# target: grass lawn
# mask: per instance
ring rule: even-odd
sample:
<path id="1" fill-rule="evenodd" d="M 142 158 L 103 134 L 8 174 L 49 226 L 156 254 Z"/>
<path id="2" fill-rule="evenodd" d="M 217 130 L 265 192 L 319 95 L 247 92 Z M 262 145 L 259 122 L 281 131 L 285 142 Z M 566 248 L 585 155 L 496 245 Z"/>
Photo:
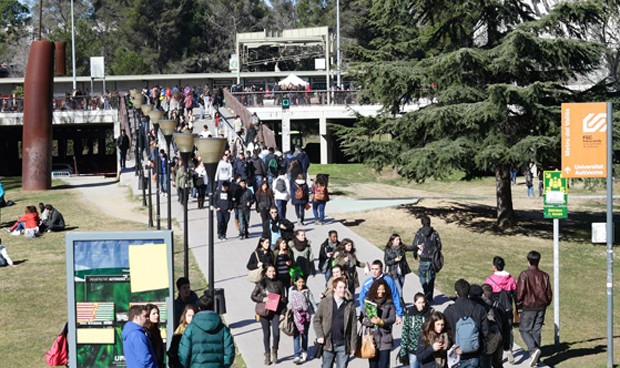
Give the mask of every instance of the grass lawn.
<path id="1" fill-rule="evenodd" d="M 349 188 L 372 190 L 374 182 L 381 192 L 378 197 L 406 188 L 414 195 L 422 198 L 418 205 L 342 215 L 338 219 L 347 221 L 357 233 L 382 248 L 392 233 L 397 233 L 409 244 L 420 224 L 416 216 L 426 212 L 432 217 L 432 225 L 441 234 L 446 264 L 436 281 L 436 286 L 450 296 L 454 295 L 454 282 L 462 277 L 473 283 L 482 283 L 491 272 L 491 262 L 494 255 L 501 255 L 507 262 L 506 270 L 516 277 L 527 267 L 526 253 L 533 249 L 542 253 L 541 269 L 549 273 L 553 280 L 553 220 L 544 220 L 542 214 L 542 200 L 537 198 L 515 198 L 526 194 L 524 185 L 512 186 L 515 192 L 514 205 L 520 222 L 516 228 L 502 231 L 493 226 L 495 218 L 495 180 L 491 177 L 467 182 L 453 179 L 440 182 L 432 181 L 422 184 L 409 183 L 388 172 L 372 178 L 372 171 L 360 165 L 311 165 L 311 172 L 331 173 L 330 184 L 334 191 L 346 194 L 356 193 Z M 554 313 L 553 305 L 547 309 L 546 323 L 543 329 L 543 361 L 550 366 L 563 367 L 605 367 L 607 359 L 606 338 L 606 254 L 604 245 L 593 246 L 590 241 L 590 222 L 605 222 L 605 199 L 598 199 L 570 197 L 575 194 L 592 195 L 605 195 L 605 187 L 599 187 L 592 191 L 579 182 L 575 182 L 569 191 L 569 218 L 560 222 L 560 343 L 556 348 L 553 341 Z M 442 198 L 451 195 L 465 195 L 485 195 L 491 197 L 478 199 Z M 614 338 L 614 351 L 620 351 L 620 338 Z M 614 315 L 615 322 L 620 319 L 620 309 L 616 307 Z M 613 302 L 618 305 L 620 292 L 616 289 Z M 417 271 L 417 263 L 409 256 L 411 268 Z M 615 262 L 614 271 L 617 279 L 620 266 Z M 524 346 L 516 329 L 517 344 Z M 620 222 L 620 216 L 615 216 L 615 223 Z M 616 182 L 615 193 L 620 189 Z"/>
<path id="2" fill-rule="evenodd" d="M 2 231 L 2 244 L 6 246 L 12 258 L 19 266 L 0 268 L 0 318 L 3 332 L 0 336 L 0 351 L 4 352 L 2 362 L 2 367 L 46 367 L 45 354 L 67 319 L 66 277 L 65 256 L 65 233 L 46 233 L 41 238 L 32 239 L 10 236 Z M 22 214 L 26 205 L 36 205 L 40 202 L 52 204 L 62 212 L 68 226 L 77 226 L 79 232 L 98 231 L 120 231 L 147 230 L 146 223 L 125 221 L 103 215 L 89 203 L 84 203 L 79 193 L 71 189 L 55 189 L 39 192 L 20 192 L 20 178 L 4 178 L 2 181 L 7 192 L 7 198 L 17 202 L 15 206 L 2 209 L 1 226 L 12 225 L 17 217 Z M 194 259 L 190 256 L 190 272 L 193 288 L 197 290 L 205 289 L 207 284 Z M 182 251 L 175 254 L 175 277 L 182 274 Z M 237 355 L 235 367 L 246 367 L 240 355 Z M 175 234 L 175 244 L 182 244 L 181 234 Z M 54 181 L 54 187 L 60 187 L 62 183 Z"/>

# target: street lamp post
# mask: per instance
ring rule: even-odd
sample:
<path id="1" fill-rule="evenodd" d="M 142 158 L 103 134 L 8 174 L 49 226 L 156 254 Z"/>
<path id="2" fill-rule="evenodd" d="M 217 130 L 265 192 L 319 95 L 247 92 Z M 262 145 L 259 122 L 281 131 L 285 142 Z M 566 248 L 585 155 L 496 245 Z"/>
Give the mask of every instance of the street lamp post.
<path id="1" fill-rule="evenodd" d="M 142 190 L 143 194 L 143 206 L 146 206 L 146 198 L 144 184 L 144 174 L 142 166 L 142 152 L 143 148 L 142 131 L 141 124 L 142 126 L 141 118 L 137 112 L 137 110 L 141 108 L 142 104 L 142 98 L 140 94 L 134 94 L 132 100 L 132 104 L 134 108 L 134 117 L 136 121 L 137 148 L 135 161 L 136 173 L 139 177 L 139 186 Z"/>
<path id="2" fill-rule="evenodd" d="M 167 229 L 172 231 L 171 220 L 172 219 L 171 212 L 171 189 L 170 160 L 171 151 L 170 147 L 172 138 L 177 125 L 177 120 L 160 120 L 159 125 L 163 135 L 166 141 L 167 147 L 167 154 L 166 158 L 164 162 L 164 167 L 166 168 L 167 178 L 166 177 L 167 184 L 166 188 L 168 193 L 167 196 Z"/>
<path id="3" fill-rule="evenodd" d="M 184 173 L 185 177 L 183 195 L 184 219 L 184 267 L 184 276 L 189 279 L 188 270 L 188 256 L 189 252 L 188 237 L 188 191 L 189 171 L 189 159 L 194 150 L 194 140 L 195 134 L 189 133 L 174 133 L 174 139 L 180 153 L 184 168 Z"/>
<path id="4" fill-rule="evenodd" d="M 153 227 L 153 217 L 152 194 L 152 168 L 150 164 L 150 160 L 147 160 L 146 166 L 146 170 L 148 170 L 148 186 L 147 184 L 148 192 L 148 227 L 151 228 Z M 148 128 L 149 124 L 147 122 L 145 125 L 145 135 L 147 138 L 147 142 L 145 144 L 148 148 L 148 152 L 147 157 L 151 158 L 151 136 Z M 142 104 L 141 109 L 145 122 L 153 108 L 153 105 L 147 104 Z"/>
<path id="5" fill-rule="evenodd" d="M 208 284 L 211 299 L 215 302 L 214 252 L 214 218 L 213 220 L 214 211 L 213 200 L 215 188 L 215 177 L 218 163 L 224 153 L 226 142 L 226 138 L 195 138 L 194 143 L 200 154 L 201 159 L 205 166 L 209 182 L 209 218 L 209 236 L 208 247 L 209 258 L 208 262 L 209 266 L 208 277 Z"/>
<path id="6" fill-rule="evenodd" d="M 156 165 L 155 172 L 157 176 L 156 191 L 156 222 L 157 230 L 161 230 L 161 220 L 160 199 L 161 161 L 160 163 L 159 149 L 157 148 L 157 152 L 154 153 L 154 158 L 153 156 L 155 167 Z M 154 130 L 156 142 L 158 141 L 159 122 L 163 117 L 163 111 L 158 110 L 154 110 L 149 113 L 149 116 Z M 159 147 L 157 144 L 156 147 Z"/>

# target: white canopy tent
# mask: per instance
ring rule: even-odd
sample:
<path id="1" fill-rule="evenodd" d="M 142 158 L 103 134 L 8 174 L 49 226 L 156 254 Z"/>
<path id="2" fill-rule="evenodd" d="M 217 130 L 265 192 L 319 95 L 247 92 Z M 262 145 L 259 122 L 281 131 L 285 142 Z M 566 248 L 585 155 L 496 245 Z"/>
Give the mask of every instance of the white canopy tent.
<path id="1" fill-rule="evenodd" d="M 281 86 L 286 86 L 290 84 L 297 85 L 307 86 L 308 83 L 303 80 L 297 76 L 295 74 L 291 73 L 284 79 L 277 83 Z"/>

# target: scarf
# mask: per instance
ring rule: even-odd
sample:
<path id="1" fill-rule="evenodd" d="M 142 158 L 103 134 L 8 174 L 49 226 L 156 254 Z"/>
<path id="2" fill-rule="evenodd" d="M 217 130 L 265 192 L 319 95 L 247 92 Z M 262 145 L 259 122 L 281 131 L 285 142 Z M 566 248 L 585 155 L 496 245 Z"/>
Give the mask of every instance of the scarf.
<path id="1" fill-rule="evenodd" d="M 294 237 L 293 239 L 293 243 L 296 250 L 300 252 L 302 252 L 306 249 L 308 245 L 308 241 L 307 239 L 303 241 L 303 242 L 297 239 L 297 237 Z"/>
<path id="2" fill-rule="evenodd" d="M 279 233 L 280 231 L 279 225 L 280 221 L 279 216 L 276 216 L 276 219 L 270 218 L 271 226 L 271 231 L 274 233 Z"/>

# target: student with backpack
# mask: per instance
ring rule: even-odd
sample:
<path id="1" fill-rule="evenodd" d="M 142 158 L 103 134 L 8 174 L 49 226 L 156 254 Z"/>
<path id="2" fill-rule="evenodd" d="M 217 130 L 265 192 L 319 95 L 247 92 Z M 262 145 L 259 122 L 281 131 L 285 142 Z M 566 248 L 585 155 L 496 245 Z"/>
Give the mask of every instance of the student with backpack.
<path id="1" fill-rule="evenodd" d="M 508 362 L 512 364 L 516 361 L 512 353 L 512 350 L 514 338 L 512 330 L 514 309 L 513 308 L 515 297 L 516 287 L 516 283 L 513 277 L 508 272 L 504 270 L 505 262 L 503 258 L 499 256 L 495 256 L 493 259 L 493 274 L 488 277 L 484 282 L 492 287 L 493 296 L 493 300 L 497 302 L 499 308 L 500 308 L 507 319 L 507 323 L 510 327 L 508 333 L 508 338 L 504 340 L 504 350 L 507 351 L 508 358 Z"/>
<path id="2" fill-rule="evenodd" d="M 291 197 L 291 190 L 290 185 L 288 179 L 284 170 L 280 170 L 277 177 L 273 180 L 274 197 L 280 218 L 286 218 L 286 209 L 288 201 Z"/>
<path id="3" fill-rule="evenodd" d="M 329 195 L 327 186 L 327 182 L 323 175 L 317 175 L 316 179 L 312 186 L 312 199 L 311 199 L 315 221 L 315 225 L 323 225 L 325 221 L 325 208 L 326 204 L 329 200 Z"/>
<path id="4" fill-rule="evenodd" d="M 434 284 L 436 273 L 439 272 L 439 267 L 434 260 L 440 256 L 442 260 L 441 251 L 442 245 L 439 235 L 435 229 L 431 227 L 431 220 L 426 214 L 420 217 L 422 227 L 417 232 L 413 241 L 413 254 L 415 259 L 420 259 L 418 271 L 419 280 L 427 300 L 429 303 L 433 301 Z"/>
<path id="5" fill-rule="evenodd" d="M 309 199 L 309 189 L 304 178 L 300 173 L 292 183 L 290 188 L 291 194 L 291 202 L 294 206 L 297 219 L 297 225 L 303 227 L 304 223 L 306 207 L 308 203 Z"/>
<path id="6" fill-rule="evenodd" d="M 489 327 L 486 310 L 483 306 L 469 299 L 470 285 L 465 279 L 458 279 L 455 284 L 455 289 L 457 297 L 454 303 L 446 308 L 445 313 L 450 339 L 458 347 L 456 351 L 460 356 L 460 368 L 477 368 L 480 362 L 480 356 L 482 352 L 483 344 L 489 333 Z"/>

